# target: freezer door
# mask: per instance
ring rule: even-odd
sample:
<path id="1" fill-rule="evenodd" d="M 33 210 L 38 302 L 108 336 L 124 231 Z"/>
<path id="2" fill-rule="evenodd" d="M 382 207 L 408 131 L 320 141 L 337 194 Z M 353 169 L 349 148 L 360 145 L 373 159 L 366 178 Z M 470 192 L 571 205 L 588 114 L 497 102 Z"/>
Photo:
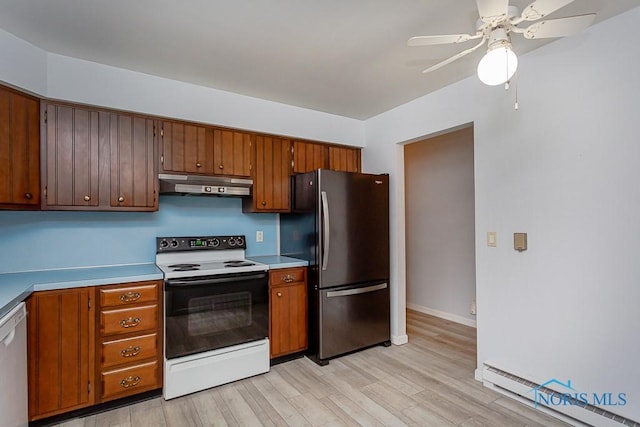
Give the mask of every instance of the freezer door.
<path id="1" fill-rule="evenodd" d="M 341 287 L 317 291 L 320 292 L 320 318 L 318 359 L 325 359 L 349 352 L 389 341 L 390 337 L 390 308 L 388 283 L 384 282 L 355 287 Z"/>
<path id="2" fill-rule="evenodd" d="M 362 283 L 389 279 L 389 186 L 388 175 L 362 174 L 320 170 L 318 174 L 319 187 L 317 208 L 320 248 L 318 260 L 320 273 L 320 288 L 349 284 Z"/>

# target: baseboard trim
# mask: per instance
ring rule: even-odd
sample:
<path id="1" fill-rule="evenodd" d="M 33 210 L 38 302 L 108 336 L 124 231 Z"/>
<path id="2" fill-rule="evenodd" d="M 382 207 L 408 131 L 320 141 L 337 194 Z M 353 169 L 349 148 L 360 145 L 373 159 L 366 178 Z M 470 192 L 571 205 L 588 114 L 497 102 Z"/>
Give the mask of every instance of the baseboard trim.
<path id="1" fill-rule="evenodd" d="M 392 335 L 391 338 L 391 343 L 395 345 L 402 345 L 408 343 L 408 335 L 404 334 L 405 335 Z"/>
<path id="2" fill-rule="evenodd" d="M 407 308 L 416 311 L 427 314 L 447 320 L 475 328 L 477 327 L 477 322 L 474 320 L 468 319 L 461 316 L 449 313 L 444 312 L 430 308 L 411 303 L 407 303 Z"/>

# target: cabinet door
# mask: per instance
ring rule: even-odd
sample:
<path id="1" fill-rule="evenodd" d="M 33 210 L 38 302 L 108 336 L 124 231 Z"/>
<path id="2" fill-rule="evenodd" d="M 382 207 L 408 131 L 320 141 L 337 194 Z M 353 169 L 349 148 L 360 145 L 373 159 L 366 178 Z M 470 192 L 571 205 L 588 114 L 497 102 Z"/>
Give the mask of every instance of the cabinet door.
<path id="1" fill-rule="evenodd" d="M 108 135 L 110 150 L 111 179 L 110 200 L 110 206 L 141 210 L 157 210 L 158 203 L 157 196 L 157 182 L 155 169 L 154 142 L 154 120 L 144 117 L 114 113 L 110 113 Z"/>
<path id="2" fill-rule="evenodd" d="M 251 174 L 251 138 L 250 134 L 234 131 L 214 129 L 214 173 L 221 175 L 240 176 L 249 177 Z"/>
<path id="3" fill-rule="evenodd" d="M 258 135 L 256 138 L 254 150 L 253 175 L 253 194 L 251 199 L 247 198 L 243 199 L 243 210 L 253 212 L 288 212 L 290 209 L 289 204 L 290 196 L 290 140 L 276 137 Z"/>
<path id="4" fill-rule="evenodd" d="M 93 288 L 76 288 L 78 289 L 36 292 L 28 300 L 28 351 L 29 373 L 29 420 L 39 419 L 91 405 L 94 401 L 94 330 L 95 314 L 90 301 L 93 295 Z"/>
<path id="5" fill-rule="evenodd" d="M 329 170 L 352 172 L 361 172 L 361 149 L 357 148 L 351 148 L 330 146 L 329 149 Z"/>
<path id="6" fill-rule="evenodd" d="M 326 170 L 328 163 L 328 145 L 298 141 L 294 141 L 292 150 L 293 154 L 293 173 L 306 173 L 321 168 Z"/>
<path id="7" fill-rule="evenodd" d="M 40 175 L 39 100 L 0 86 L 0 165 L 0 205 L 17 205 L 39 207 L 40 203 Z"/>
<path id="8" fill-rule="evenodd" d="M 101 112 L 84 108 L 53 104 L 47 104 L 45 112 L 46 130 L 46 207 L 99 206 L 99 164 L 100 160 L 99 145 L 99 124 L 101 118 L 106 119 Z M 108 158 L 103 157 L 102 162 L 108 162 Z"/>
<path id="9" fill-rule="evenodd" d="M 160 134 L 162 154 L 160 167 L 162 171 L 169 173 L 174 172 L 178 172 L 198 174 L 212 174 L 214 169 L 213 165 L 213 129 L 202 126 L 179 122 L 164 121 L 161 125 L 161 130 Z"/>
<path id="10" fill-rule="evenodd" d="M 300 282 L 284 286 L 271 287 L 271 311 L 270 334 L 271 356 L 273 358 L 307 349 L 307 306 L 306 283 Z"/>

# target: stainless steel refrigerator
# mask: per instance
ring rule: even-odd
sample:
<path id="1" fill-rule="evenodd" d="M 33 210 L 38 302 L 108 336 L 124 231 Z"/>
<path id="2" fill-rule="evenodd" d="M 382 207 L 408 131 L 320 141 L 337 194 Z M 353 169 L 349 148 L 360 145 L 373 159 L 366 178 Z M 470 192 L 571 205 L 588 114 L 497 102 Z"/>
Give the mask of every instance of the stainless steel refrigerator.
<path id="1" fill-rule="evenodd" d="M 292 177 L 292 213 L 280 215 L 281 254 L 309 260 L 308 280 L 309 340 L 308 356 L 319 364 L 326 364 L 330 358 L 378 344 L 390 345 L 389 250 L 389 174 L 378 175 L 318 170 Z"/>

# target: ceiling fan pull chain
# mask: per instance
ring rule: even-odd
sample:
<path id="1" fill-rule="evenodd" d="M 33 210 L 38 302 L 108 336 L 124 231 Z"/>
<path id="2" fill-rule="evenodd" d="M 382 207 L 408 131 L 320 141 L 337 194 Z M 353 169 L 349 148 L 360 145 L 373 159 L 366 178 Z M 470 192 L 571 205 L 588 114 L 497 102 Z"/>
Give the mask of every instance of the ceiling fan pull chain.
<path id="1" fill-rule="evenodd" d="M 519 109 L 518 100 L 518 83 L 517 70 L 514 76 L 515 78 L 515 99 L 514 110 L 518 110 Z"/>

